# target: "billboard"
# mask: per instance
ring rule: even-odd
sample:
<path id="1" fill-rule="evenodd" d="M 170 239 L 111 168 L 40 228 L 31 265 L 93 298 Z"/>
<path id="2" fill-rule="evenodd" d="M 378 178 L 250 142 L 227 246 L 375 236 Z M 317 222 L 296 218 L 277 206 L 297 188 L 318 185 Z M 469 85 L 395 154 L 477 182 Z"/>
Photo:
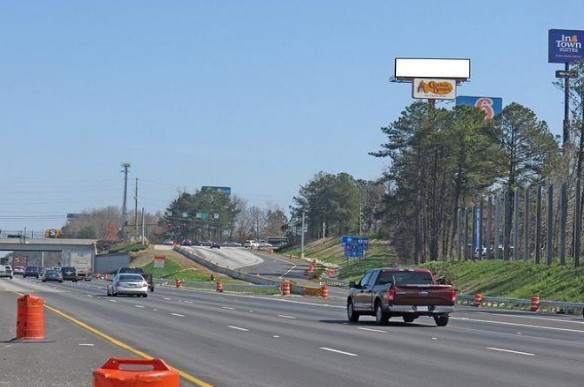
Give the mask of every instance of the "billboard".
<path id="1" fill-rule="evenodd" d="M 229 196 L 231 192 L 231 187 L 208 186 L 202 186 L 201 190 L 204 191 L 209 191 L 221 193 L 226 196 Z"/>
<path id="2" fill-rule="evenodd" d="M 419 79 L 417 78 L 412 81 L 413 88 L 412 92 L 413 98 L 420 99 L 432 99 L 453 100 L 456 96 L 456 81 L 452 80 L 438 79 Z"/>
<path id="3" fill-rule="evenodd" d="M 548 63 L 567 63 L 584 59 L 584 51 L 581 43 L 584 42 L 584 31 L 578 30 L 564 30 L 552 29 L 548 31 Z"/>
<path id="4" fill-rule="evenodd" d="M 488 97 L 462 96 L 456 96 L 456 105 L 469 105 L 474 106 L 484 111 L 486 115 L 486 118 L 491 119 L 502 111 L 502 98 Z"/>
<path id="5" fill-rule="evenodd" d="M 466 80 L 470 78 L 470 59 L 458 59 L 452 58 L 448 59 L 430 58 L 395 58 L 395 70 L 394 75 L 396 79 L 431 78 L 436 78 L 462 80 Z"/>

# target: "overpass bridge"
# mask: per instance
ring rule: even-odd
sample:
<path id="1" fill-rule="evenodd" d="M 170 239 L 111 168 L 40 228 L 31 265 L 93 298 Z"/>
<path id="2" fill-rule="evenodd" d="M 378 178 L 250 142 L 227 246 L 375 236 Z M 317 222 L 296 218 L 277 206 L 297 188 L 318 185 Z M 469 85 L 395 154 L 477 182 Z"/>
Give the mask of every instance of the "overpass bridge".
<path id="1" fill-rule="evenodd" d="M 95 260 L 97 239 L 64 239 L 58 238 L 36 239 L 22 237 L 18 238 L 0 238 L 0 251 L 25 252 L 61 252 L 61 259 L 60 261 L 62 266 L 73 266 L 89 270 L 93 269 Z"/>

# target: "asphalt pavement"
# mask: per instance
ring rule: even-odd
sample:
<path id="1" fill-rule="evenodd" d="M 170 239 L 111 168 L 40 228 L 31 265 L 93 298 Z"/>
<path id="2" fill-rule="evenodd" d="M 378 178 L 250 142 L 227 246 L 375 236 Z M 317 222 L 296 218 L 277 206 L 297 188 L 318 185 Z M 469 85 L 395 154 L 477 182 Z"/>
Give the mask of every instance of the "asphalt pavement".
<path id="1" fill-rule="evenodd" d="M 50 386 L 71 387 L 90 386 L 94 370 L 101 367 L 110 357 L 137 357 L 118 346 L 111 343 L 48 310 L 44 310 L 45 339 L 16 339 L 17 313 L 17 301 L 20 296 L 16 291 L 31 290 L 30 286 L 13 286 L 24 281 L 18 277 L 13 280 L 0 278 L 0 387 L 45 387 Z M 45 299 L 47 292 L 59 292 L 58 288 L 45 291 L 40 286 L 35 295 Z"/>

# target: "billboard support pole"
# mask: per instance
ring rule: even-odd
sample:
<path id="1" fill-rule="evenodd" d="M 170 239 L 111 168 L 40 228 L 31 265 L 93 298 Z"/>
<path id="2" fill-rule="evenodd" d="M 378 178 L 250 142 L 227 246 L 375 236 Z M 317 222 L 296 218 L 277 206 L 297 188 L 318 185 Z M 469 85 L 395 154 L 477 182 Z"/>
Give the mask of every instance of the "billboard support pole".
<path id="1" fill-rule="evenodd" d="M 569 141 L 569 95 L 570 97 L 569 90 L 569 79 L 567 76 L 564 80 L 564 110 L 563 133 L 563 137 L 562 150 L 564 155 L 566 152 L 566 145 Z M 569 73 L 569 64 L 567 61 L 565 64 L 565 69 L 566 73 Z"/>

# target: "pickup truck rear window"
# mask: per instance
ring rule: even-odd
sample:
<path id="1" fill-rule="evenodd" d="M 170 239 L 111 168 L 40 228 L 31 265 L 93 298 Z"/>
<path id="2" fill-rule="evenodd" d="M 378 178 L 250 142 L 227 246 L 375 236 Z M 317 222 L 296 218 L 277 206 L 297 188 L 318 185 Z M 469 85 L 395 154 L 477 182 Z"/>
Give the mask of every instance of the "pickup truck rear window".
<path id="1" fill-rule="evenodd" d="M 433 284 L 433 280 L 431 274 L 427 272 L 405 271 L 383 271 L 380 275 L 376 283 L 381 285 L 386 284 L 390 284 L 396 282 L 397 285 L 404 284 L 427 285 Z"/>

